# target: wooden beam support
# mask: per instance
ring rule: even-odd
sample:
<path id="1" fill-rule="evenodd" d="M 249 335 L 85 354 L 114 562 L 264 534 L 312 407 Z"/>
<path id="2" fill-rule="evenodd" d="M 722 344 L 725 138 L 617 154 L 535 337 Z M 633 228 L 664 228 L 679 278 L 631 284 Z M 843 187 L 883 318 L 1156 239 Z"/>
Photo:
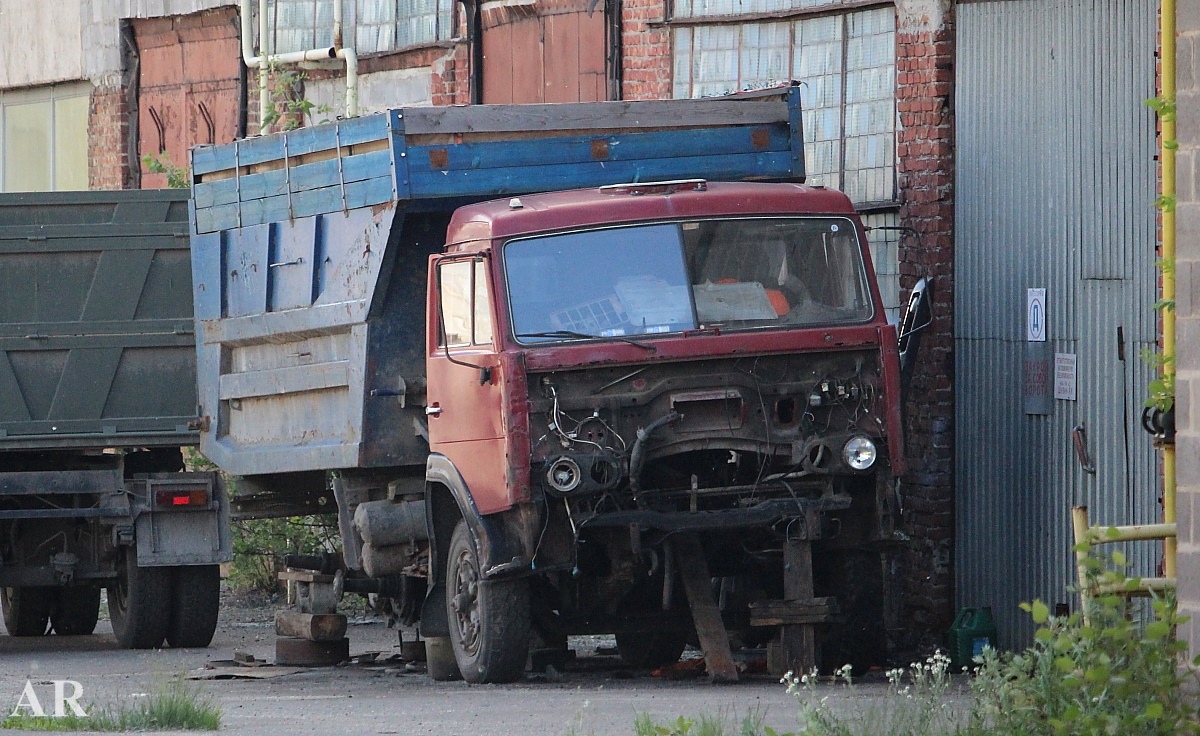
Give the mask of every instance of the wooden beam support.
<path id="1" fill-rule="evenodd" d="M 675 536 L 674 552 L 705 659 L 706 667 L 714 683 L 732 683 L 738 681 L 738 674 L 718 605 L 713 595 L 711 578 L 700 542 L 695 533 L 686 533 Z"/>
<path id="2" fill-rule="evenodd" d="M 293 610 L 281 610 L 276 612 L 275 623 L 277 636 L 306 639 L 310 641 L 323 642 L 337 641 L 345 637 L 348 623 L 345 614 L 323 614 L 305 613 Z"/>
<path id="3" fill-rule="evenodd" d="M 784 543 L 784 599 L 791 602 L 811 603 L 813 599 L 813 588 L 811 543 L 803 540 L 790 539 Z M 815 625 L 811 623 L 791 623 L 780 626 L 780 640 L 784 671 L 807 672 L 818 666 L 819 658 L 817 648 Z M 772 673 L 780 675 L 784 672 Z"/>

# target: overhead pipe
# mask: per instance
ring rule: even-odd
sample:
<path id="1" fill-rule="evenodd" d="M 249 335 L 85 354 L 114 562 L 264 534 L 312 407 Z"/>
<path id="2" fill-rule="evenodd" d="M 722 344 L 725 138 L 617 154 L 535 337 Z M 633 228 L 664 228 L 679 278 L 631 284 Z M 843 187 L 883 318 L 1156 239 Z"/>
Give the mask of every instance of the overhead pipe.
<path id="1" fill-rule="evenodd" d="M 349 118 L 358 116 L 358 59 L 354 49 L 342 45 L 342 0 L 334 1 L 334 45 L 330 47 L 277 54 L 268 53 L 267 42 L 269 31 L 267 20 L 267 0 L 258 0 L 259 46 L 257 55 L 253 46 L 251 27 L 251 0 L 241 0 L 241 41 L 243 60 L 246 66 L 258 70 L 260 113 L 259 133 L 264 134 L 269 131 L 264 123 L 265 113 L 271 103 L 268 83 L 271 65 L 326 61 L 333 59 L 342 60 L 346 65 L 346 77 L 345 116 Z"/>

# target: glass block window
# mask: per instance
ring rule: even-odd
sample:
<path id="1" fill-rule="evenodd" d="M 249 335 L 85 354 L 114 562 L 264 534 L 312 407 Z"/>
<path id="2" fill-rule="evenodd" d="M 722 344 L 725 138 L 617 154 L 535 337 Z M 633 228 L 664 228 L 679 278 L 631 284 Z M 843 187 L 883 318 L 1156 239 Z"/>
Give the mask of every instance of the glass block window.
<path id="1" fill-rule="evenodd" d="M 347 43 L 352 42 L 358 55 L 387 52 L 449 39 L 453 33 L 453 0 L 340 0 L 344 2 L 343 33 Z M 274 43 L 272 53 L 282 53 L 332 46 L 333 0 L 272 0 L 268 5 L 268 21 Z"/>
<path id="2" fill-rule="evenodd" d="M 86 190 L 88 186 L 87 134 L 91 85 L 84 83 L 15 91 L 0 91 L 0 192 L 75 190 Z"/>
<path id="3" fill-rule="evenodd" d="M 783 21 L 750 22 L 738 24 L 681 26 L 674 30 L 674 96 L 678 98 L 710 96 L 770 86 L 793 80 L 801 81 L 806 162 L 809 178 L 842 190 L 856 202 L 885 202 L 895 200 L 895 11 L 891 6 L 868 10 Z M 795 0 L 791 3 L 768 0 L 678 0 L 674 17 L 697 17 L 785 10 L 832 4 Z"/>
<path id="4" fill-rule="evenodd" d="M 895 230 L 868 230 L 867 239 L 874 269 L 889 322 L 898 323 L 901 310 L 900 298 L 898 256 L 900 232 Z M 899 218 L 896 210 L 862 215 L 865 228 L 898 226 Z"/>

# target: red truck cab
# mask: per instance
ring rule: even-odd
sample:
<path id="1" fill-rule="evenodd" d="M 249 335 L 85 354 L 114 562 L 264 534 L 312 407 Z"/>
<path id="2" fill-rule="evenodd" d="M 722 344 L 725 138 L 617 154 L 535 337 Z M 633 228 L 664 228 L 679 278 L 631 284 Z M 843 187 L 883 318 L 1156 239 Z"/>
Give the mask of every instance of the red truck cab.
<path id="1" fill-rule="evenodd" d="M 427 410 L 431 460 L 480 516 L 455 525 L 433 519 L 432 588 L 424 616 L 445 614 L 457 664 L 468 681 L 510 680 L 524 668 L 528 637 L 515 629 L 530 628 L 547 647 L 573 633 L 616 633 L 621 656 L 638 665 L 655 666 L 678 659 L 703 604 L 680 593 L 681 550 L 702 550 L 708 576 L 720 582 L 720 616 L 749 643 L 770 643 L 778 652 L 823 646 L 825 661 L 869 665 L 883 657 L 884 556 L 897 511 L 895 478 L 903 471 L 896 330 L 885 318 L 861 222 L 843 193 L 796 184 L 724 183 L 689 180 L 528 195 L 461 207 L 449 222 L 445 252 L 430 259 L 427 331 Z M 763 613 L 767 604 L 810 611 L 802 637 Z M 783 558 L 799 554 L 812 565 L 802 580 L 788 576 Z M 431 487 L 430 515 L 441 508 Z"/>

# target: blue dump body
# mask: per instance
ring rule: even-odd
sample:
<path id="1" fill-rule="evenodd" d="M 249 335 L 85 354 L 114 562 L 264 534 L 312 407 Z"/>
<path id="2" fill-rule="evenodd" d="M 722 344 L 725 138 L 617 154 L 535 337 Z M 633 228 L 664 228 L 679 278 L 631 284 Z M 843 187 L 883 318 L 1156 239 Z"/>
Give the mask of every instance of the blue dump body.
<path id="1" fill-rule="evenodd" d="M 193 151 L 192 254 L 203 452 L 226 471 L 242 475 L 424 465 L 428 447 L 422 433 L 425 376 L 424 345 L 427 256 L 442 250 L 449 214 L 461 204 L 517 194 L 630 182 L 698 178 L 713 180 L 804 180 L 803 145 L 798 87 L 738 98 L 546 105 L 409 108 Z"/>

